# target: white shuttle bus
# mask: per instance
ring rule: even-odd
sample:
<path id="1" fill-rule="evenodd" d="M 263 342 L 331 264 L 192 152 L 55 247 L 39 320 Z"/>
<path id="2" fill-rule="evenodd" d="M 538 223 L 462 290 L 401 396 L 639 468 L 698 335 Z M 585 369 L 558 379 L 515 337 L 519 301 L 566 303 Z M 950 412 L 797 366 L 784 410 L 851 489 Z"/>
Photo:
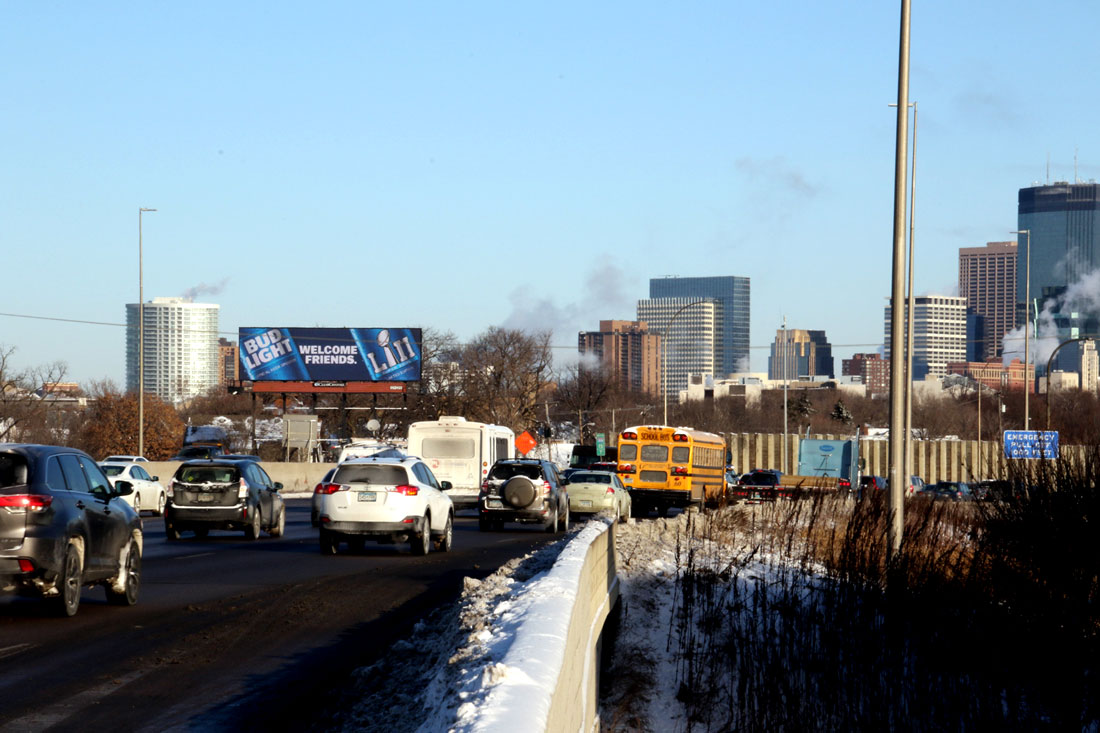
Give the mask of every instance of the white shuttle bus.
<path id="1" fill-rule="evenodd" d="M 408 453 L 425 459 L 438 481 L 451 481 L 452 488 L 446 492 L 451 497 L 456 509 L 476 506 L 479 489 L 495 460 L 514 458 L 515 454 L 515 434 L 508 427 L 467 421 L 464 417 L 440 416 L 439 420 L 414 422 L 410 425 L 408 435 Z"/>

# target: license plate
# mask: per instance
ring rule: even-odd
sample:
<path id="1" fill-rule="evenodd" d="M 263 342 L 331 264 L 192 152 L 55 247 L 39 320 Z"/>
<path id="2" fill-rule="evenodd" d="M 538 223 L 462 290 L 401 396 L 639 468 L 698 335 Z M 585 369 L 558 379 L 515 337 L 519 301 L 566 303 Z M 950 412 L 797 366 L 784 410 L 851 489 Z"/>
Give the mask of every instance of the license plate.
<path id="1" fill-rule="evenodd" d="M 502 508 L 502 504 L 501 501 L 491 499 L 486 501 L 486 506 L 490 508 Z"/>
<path id="2" fill-rule="evenodd" d="M 215 495 L 206 493 L 201 493 L 196 496 L 196 501 L 200 503 L 212 503 L 215 499 Z"/>
<path id="3" fill-rule="evenodd" d="M 590 500 L 580 500 L 580 506 L 585 507 L 591 507 L 592 505 L 592 501 Z"/>
<path id="4" fill-rule="evenodd" d="M 375 502 L 377 499 L 376 492 L 358 492 L 358 501 L 363 502 Z"/>

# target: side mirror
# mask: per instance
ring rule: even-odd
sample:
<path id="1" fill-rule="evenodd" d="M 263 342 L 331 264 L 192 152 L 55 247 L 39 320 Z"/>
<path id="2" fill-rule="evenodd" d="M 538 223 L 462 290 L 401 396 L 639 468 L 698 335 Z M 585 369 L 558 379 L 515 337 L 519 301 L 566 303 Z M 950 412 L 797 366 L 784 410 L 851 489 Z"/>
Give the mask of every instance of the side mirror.
<path id="1" fill-rule="evenodd" d="M 133 487 L 131 482 L 124 480 L 117 480 L 111 493 L 113 496 L 127 496 L 133 494 Z"/>
<path id="2" fill-rule="evenodd" d="M 159 476 L 152 476 L 151 479 L 153 481 L 160 481 Z"/>
<path id="3" fill-rule="evenodd" d="M 440 485 L 442 490 L 449 490 L 453 488 L 452 482 L 448 481 L 442 481 Z"/>
<path id="4" fill-rule="evenodd" d="M 280 482 L 275 482 L 272 487 L 272 490 L 277 492 L 278 491 L 284 488 L 282 483 Z"/>

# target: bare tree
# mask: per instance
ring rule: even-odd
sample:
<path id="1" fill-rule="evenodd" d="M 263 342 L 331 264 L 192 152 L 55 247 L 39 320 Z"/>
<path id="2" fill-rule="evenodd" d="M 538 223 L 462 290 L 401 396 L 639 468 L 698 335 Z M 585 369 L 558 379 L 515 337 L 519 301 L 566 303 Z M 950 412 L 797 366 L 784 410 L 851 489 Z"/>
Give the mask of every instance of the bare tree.
<path id="1" fill-rule="evenodd" d="M 564 367 L 559 371 L 555 393 L 555 400 L 558 406 L 578 422 L 578 441 L 584 443 L 595 438 L 592 430 L 585 431 L 584 427 L 590 414 L 611 404 L 617 390 L 617 383 L 614 375 L 601 364 L 591 365 L 582 361 Z"/>
<path id="2" fill-rule="evenodd" d="M 56 406 L 52 399 L 56 394 L 59 383 L 64 379 L 67 369 L 63 362 L 54 362 L 43 366 L 20 368 L 15 366 L 13 356 L 17 348 L 0 345 L 0 442 L 16 440 L 36 440 L 49 431 L 50 414 Z"/>
<path id="3" fill-rule="evenodd" d="M 137 454 L 138 440 L 138 402 L 136 394 L 121 394 L 117 391 L 110 391 L 110 383 L 98 385 L 96 399 L 85 413 L 85 418 L 75 440 L 76 445 L 94 456 L 102 456 L 112 454 Z M 166 460 L 180 448 L 184 429 L 184 423 L 174 408 L 161 400 L 154 394 L 146 394 L 144 401 L 144 448 L 147 457 L 152 460 Z"/>
<path id="4" fill-rule="evenodd" d="M 528 333 L 518 330 L 492 327 L 461 350 L 455 377 L 461 387 L 459 391 L 464 397 L 467 416 L 480 421 L 505 425 L 518 431 L 536 424 L 538 418 L 536 410 L 542 393 L 547 388 L 551 376 L 552 360 L 550 345 L 551 332 Z"/>

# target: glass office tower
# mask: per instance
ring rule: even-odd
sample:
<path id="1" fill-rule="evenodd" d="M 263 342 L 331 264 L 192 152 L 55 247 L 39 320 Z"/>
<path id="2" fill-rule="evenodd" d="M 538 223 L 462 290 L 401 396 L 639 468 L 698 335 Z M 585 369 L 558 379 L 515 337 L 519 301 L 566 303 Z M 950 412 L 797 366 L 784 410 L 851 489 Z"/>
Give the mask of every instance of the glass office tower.
<path id="1" fill-rule="evenodd" d="M 750 277 L 714 276 L 710 277 L 668 277 L 651 279 L 649 297 L 653 299 L 680 298 L 695 300 L 707 298 L 716 300 L 720 305 L 720 312 L 716 335 L 715 376 L 724 377 L 731 373 L 749 371 L 750 321 Z"/>

